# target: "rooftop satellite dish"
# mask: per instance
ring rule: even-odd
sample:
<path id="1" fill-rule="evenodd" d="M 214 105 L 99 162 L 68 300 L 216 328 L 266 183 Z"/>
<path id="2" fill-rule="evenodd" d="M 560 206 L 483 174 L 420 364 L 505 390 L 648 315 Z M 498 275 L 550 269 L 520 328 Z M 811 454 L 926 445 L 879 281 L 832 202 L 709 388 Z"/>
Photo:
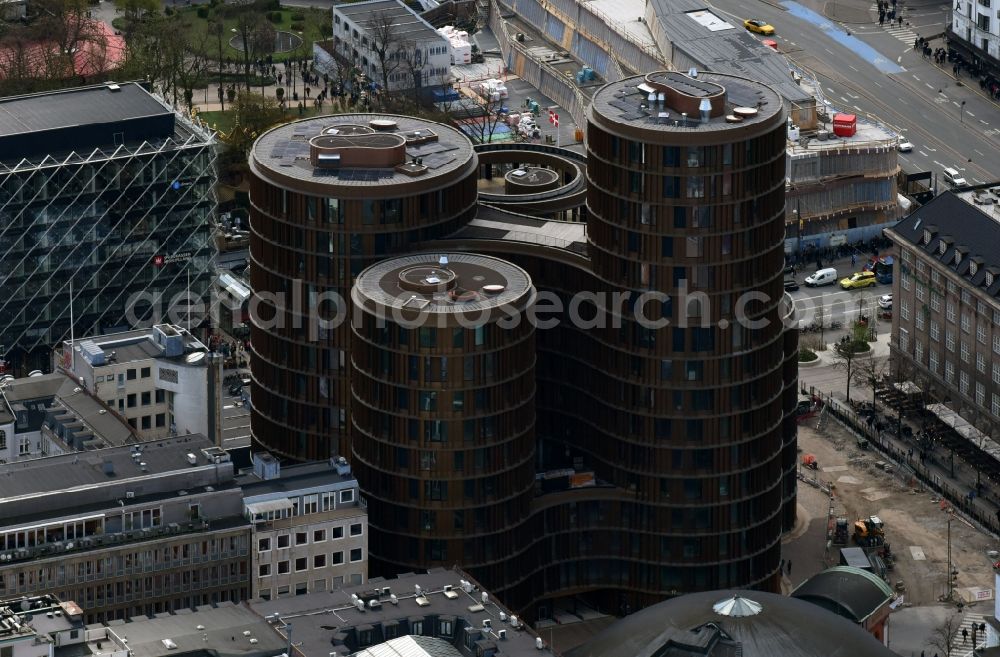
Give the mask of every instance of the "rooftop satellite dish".
<path id="1" fill-rule="evenodd" d="M 698 74 L 698 72 L 697 68 L 693 67 L 688 70 L 688 76 L 692 78 L 697 78 Z"/>

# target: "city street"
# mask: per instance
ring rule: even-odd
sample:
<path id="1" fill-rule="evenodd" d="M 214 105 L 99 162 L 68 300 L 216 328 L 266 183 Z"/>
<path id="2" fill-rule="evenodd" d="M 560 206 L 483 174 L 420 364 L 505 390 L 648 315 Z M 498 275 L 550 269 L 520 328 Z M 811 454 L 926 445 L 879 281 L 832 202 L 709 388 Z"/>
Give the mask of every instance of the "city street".
<path id="1" fill-rule="evenodd" d="M 829 4 L 807 1 L 812 7 L 792 1 L 759 1 L 749 6 L 737 0 L 712 0 L 711 4 L 725 17 L 733 20 L 747 18 L 747 11 L 775 26 L 779 49 L 795 64 L 817 75 L 827 104 L 833 110 L 868 114 L 896 128 L 915 146 L 912 153 L 900 154 L 900 163 L 907 172 L 932 171 L 939 174 L 945 166 L 960 169 L 971 184 L 995 181 L 1000 170 L 1000 112 L 997 104 L 983 94 L 977 84 L 964 75 L 956 82 L 948 62 L 939 67 L 913 50 L 915 35 L 933 36 L 943 33 L 949 7 L 946 3 L 912 5 L 911 0 L 902 0 L 904 27 L 891 29 L 879 27 L 874 2 L 867 0 L 842 0 Z M 840 23 L 821 13 L 825 10 L 837 16 Z M 940 38 L 932 46 L 944 46 Z"/>
<path id="2" fill-rule="evenodd" d="M 815 271 L 814 262 L 793 277 L 801 288 L 788 293 L 795 304 L 797 317 L 801 327 L 817 323 L 821 317 L 826 328 L 833 322 L 840 322 L 840 328 L 823 331 L 822 337 L 819 332 L 806 332 L 802 334 L 803 339 L 812 335 L 828 343 L 834 342 L 847 333 L 850 323 L 856 320 L 859 315 L 866 315 L 872 320 L 877 334 L 888 334 L 891 329 L 891 320 L 879 318 L 878 297 L 892 292 L 892 286 L 881 284 L 858 290 L 843 290 L 838 283 L 821 287 L 806 287 L 803 280 Z M 855 266 L 849 257 L 823 263 L 825 267 L 837 268 L 839 280 L 861 269 L 864 259 L 859 257 Z"/>

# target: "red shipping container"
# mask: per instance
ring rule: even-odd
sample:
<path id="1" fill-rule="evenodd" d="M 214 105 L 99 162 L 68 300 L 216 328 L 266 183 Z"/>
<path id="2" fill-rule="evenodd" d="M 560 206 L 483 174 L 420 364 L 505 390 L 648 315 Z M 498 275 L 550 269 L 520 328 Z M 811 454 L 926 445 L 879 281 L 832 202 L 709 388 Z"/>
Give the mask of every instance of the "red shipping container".
<path id="1" fill-rule="evenodd" d="M 834 134 L 840 137 L 850 137 L 856 135 L 857 125 L 856 115 L 850 114 L 839 113 L 834 115 L 833 122 L 833 130 Z"/>

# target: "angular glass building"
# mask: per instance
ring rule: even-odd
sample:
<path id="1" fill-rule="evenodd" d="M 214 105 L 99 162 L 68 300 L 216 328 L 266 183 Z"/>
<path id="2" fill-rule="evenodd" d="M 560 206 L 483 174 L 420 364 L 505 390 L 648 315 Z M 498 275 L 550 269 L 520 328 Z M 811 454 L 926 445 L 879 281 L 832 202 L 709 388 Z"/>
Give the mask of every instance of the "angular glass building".
<path id="1" fill-rule="evenodd" d="M 70 319 L 72 314 L 77 335 L 101 333 L 169 320 L 184 324 L 186 317 L 184 298 L 187 289 L 207 306 L 213 253 L 210 218 L 215 208 L 215 140 L 211 133 L 187 121 L 137 83 L 102 85 L 0 99 L 0 290 L 0 356 L 21 372 L 49 367 L 52 346 L 70 337 Z"/>

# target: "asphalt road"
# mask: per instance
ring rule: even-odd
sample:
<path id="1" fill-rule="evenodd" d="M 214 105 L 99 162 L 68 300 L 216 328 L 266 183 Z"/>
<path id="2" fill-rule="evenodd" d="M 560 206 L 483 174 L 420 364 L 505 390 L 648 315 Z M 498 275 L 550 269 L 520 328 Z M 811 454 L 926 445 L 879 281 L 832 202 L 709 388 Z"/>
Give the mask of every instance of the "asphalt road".
<path id="1" fill-rule="evenodd" d="M 248 410 L 243 406 L 239 395 L 235 396 L 228 395 L 228 387 L 224 390 L 222 427 L 223 441 L 223 447 L 232 448 L 250 445 L 250 415 Z"/>
<path id="2" fill-rule="evenodd" d="M 932 171 L 939 174 L 945 166 L 960 169 L 971 184 L 996 181 L 1000 170 L 1000 114 L 997 104 L 982 95 L 976 83 L 970 88 L 964 75 L 956 82 L 947 66 L 947 73 L 912 50 L 913 38 L 909 34 L 940 35 L 947 19 L 948 3 L 907 2 L 903 17 L 911 26 L 891 33 L 866 17 L 875 0 L 837 0 L 827 12 L 855 17 L 856 22 L 835 22 L 822 14 L 823 6 L 808 7 L 790 0 L 746 3 L 741 0 L 710 0 L 719 14 L 740 24 L 749 12 L 775 26 L 779 48 L 797 65 L 815 74 L 831 109 L 871 115 L 898 129 L 915 145 L 912 153 L 900 154 L 900 164 L 907 172 Z"/>

